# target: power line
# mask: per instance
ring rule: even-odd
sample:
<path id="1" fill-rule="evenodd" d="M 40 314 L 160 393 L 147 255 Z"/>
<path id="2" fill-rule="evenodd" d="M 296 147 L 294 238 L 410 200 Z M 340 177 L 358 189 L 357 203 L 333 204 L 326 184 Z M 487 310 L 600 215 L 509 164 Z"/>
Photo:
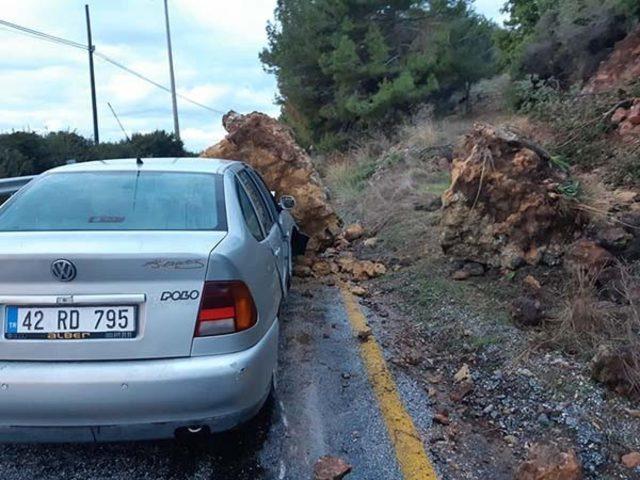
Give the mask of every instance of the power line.
<path id="1" fill-rule="evenodd" d="M 40 39 L 77 48 L 84 50 L 88 50 L 87 46 L 83 44 L 77 42 L 52 35 L 32 29 L 10 22 L 0 19 L 0 25 L 13 29 L 27 35 Z"/>
<path id="2" fill-rule="evenodd" d="M 111 64 L 146 82 L 150 83 L 156 87 L 165 91 L 171 94 L 171 89 L 136 71 L 109 57 L 100 52 L 96 51 L 94 55 Z M 177 96 L 186 101 L 200 107 L 215 113 L 224 115 L 226 112 L 219 110 L 196 101 L 182 94 L 177 93 Z"/>
<path id="3" fill-rule="evenodd" d="M 88 47 L 86 45 L 70 40 L 48 34 L 0 19 L 0 27 L 7 27 L 17 32 L 28 36 L 32 38 L 81 49 L 87 51 Z M 119 62 L 95 50 L 94 55 L 122 70 L 144 81 L 149 83 L 166 92 L 171 93 L 171 89 L 134 70 Z M 183 100 L 202 108 L 217 114 L 223 115 L 227 112 L 209 106 L 192 99 L 185 95 L 177 92 L 177 96 Z"/>

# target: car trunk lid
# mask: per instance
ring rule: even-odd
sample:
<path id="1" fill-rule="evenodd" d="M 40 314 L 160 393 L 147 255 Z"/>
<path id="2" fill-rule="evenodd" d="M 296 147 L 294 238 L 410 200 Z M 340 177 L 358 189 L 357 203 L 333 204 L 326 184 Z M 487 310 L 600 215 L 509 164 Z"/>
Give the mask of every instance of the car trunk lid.
<path id="1" fill-rule="evenodd" d="M 180 357 L 190 355 L 196 319 L 210 253 L 227 233 L 219 231 L 133 231 L 125 232 L 100 231 L 96 232 L 52 232 L 0 233 L 0 240 L 3 246 L 0 252 L 0 319 L 4 328 L 0 337 L 0 360 L 108 360 Z M 72 337 L 67 338 L 9 339 L 7 331 L 11 306 L 35 306 L 46 308 L 72 307 L 134 306 L 137 314 L 137 328 L 133 338 L 92 338 Z M 76 276 L 70 281 L 61 281 L 53 275 L 52 264 L 57 260 L 66 260 L 75 266 Z"/>

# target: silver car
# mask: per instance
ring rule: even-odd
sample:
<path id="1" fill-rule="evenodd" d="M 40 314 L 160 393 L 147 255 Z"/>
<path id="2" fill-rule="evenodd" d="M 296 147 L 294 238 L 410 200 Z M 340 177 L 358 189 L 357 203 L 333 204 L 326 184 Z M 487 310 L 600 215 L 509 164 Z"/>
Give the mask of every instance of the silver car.
<path id="1" fill-rule="evenodd" d="M 293 237 L 303 238 L 288 211 L 294 204 L 290 196 L 277 203 L 257 173 L 241 162 L 193 158 L 115 160 L 74 164 L 54 169 L 39 176 L 0 207 L 0 320 L 4 329 L 0 339 L 0 441 L 81 441 L 138 439 L 171 437 L 182 431 L 223 431 L 255 416 L 270 394 L 277 365 L 278 313 L 291 281 Z"/>

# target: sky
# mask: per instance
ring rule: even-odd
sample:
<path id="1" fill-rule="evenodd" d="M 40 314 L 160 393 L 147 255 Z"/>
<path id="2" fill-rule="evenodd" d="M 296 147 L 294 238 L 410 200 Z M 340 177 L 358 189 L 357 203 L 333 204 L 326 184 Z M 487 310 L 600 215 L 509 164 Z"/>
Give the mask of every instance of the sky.
<path id="1" fill-rule="evenodd" d="M 265 25 L 273 16 L 276 0 L 169 0 L 177 91 L 185 96 L 222 112 L 232 109 L 244 113 L 257 110 L 277 117 L 279 109 L 275 103 L 277 90 L 275 78 L 263 71 L 258 55 L 266 44 Z M 89 137 L 93 135 L 87 51 L 42 41 L 0 25 L 0 131 L 29 130 L 40 132 L 67 130 Z M 0 0 L 0 19 L 81 43 L 86 43 L 85 2 L 90 6 L 94 44 L 97 51 L 165 86 L 169 86 L 163 0 Z M 108 106 L 112 105 L 127 132 L 145 132 L 161 129 L 172 131 L 171 98 L 168 93 L 96 57 L 95 64 L 100 140 L 117 140 L 125 138 Z M 178 98 L 181 137 L 187 149 L 197 152 L 218 141 L 225 135 L 220 115 Z M 498 21 L 503 0 L 476 0 L 476 10 Z"/>

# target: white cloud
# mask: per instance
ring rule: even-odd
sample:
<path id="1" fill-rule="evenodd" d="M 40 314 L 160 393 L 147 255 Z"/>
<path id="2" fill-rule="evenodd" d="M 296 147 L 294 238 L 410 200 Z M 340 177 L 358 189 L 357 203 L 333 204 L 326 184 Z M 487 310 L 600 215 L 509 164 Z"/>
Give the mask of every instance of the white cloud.
<path id="1" fill-rule="evenodd" d="M 233 87 L 229 85 L 208 83 L 206 84 L 195 85 L 194 87 L 185 89 L 180 89 L 180 93 L 198 102 L 206 104 L 212 104 L 214 105 L 222 100 L 233 91 Z"/>
<path id="2" fill-rule="evenodd" d="M 260 47 L 266 43 L 266 22 L 272 19 L 275 6 L 275 0 L 235 0 L 231 1 L 215 0 L 180 0 L 176 4 L 191 17 L 194 21 L 216 33 L 225 37 Z"/>
<path id="3" fill-rule="evenodd" d="M 182 138 L 186 143 L 194 145 L 200 145 L 201 147 L 197 149 L 199 151 L 218 142 L 223 139 L 226 134 L 226 132 L 221 124 L 216 125 L 212 125 L 210 129 L 194 128 L 187 128 L 181 131 Z"/>

